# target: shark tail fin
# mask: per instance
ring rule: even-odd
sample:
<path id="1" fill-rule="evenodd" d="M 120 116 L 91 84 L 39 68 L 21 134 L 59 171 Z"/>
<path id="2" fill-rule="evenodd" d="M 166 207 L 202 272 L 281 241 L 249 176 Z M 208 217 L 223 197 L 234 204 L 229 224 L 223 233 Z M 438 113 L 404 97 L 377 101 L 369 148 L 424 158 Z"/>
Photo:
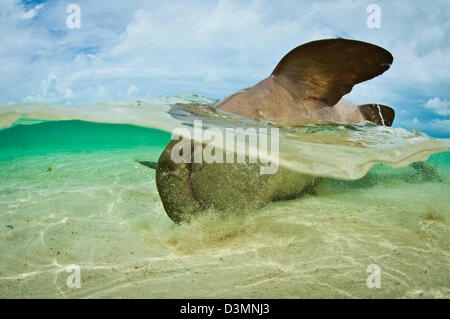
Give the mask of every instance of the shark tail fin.
<path id="1" fill-rule="evenodd" d="M 395 116 L 395 111 L 391 108 L 387 106 L 379 104 L 365 104 L 363 105 L 359 105 L 358 107 L 363 116 L 368 120 L 378 125 L 388 126 L 392 126 Z"/>

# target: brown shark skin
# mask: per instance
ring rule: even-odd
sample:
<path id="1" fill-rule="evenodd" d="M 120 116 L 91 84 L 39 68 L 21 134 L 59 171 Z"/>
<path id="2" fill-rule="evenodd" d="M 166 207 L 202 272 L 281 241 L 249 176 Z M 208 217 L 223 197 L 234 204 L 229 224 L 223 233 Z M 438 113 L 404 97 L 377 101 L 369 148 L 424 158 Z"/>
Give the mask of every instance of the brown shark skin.
<path id="1" fill-rule="evenodd" d="M 359 41 L 342 39 L 329 39 L 310 42 L 299 46 L 283 57 L 269 77 L 250 88 L 232 95 L 223 100 L 216 105 L 218 109 L 254 119 L 262 119 L 284 125 L 298 125 L 323 121 L 330 121 L 344 123 L 358 123 L 368 119 L 361 111 L 347 100 L 342 99 L 343 95 L 349 93 L 355 84 L 368 80 L 387 71 L 393 60 L 392 55 L 384 49 L 375 45 Z"/>
<path id="2" fill-rule="evenodd" d="M 357 107 L 346 99 L 341 99 L 337 104 L 332 107 L 328 106 L 323 101 L 313 99 L 298 101 L 280 84 L 271 76 L 256 85 L 249 90 L 237 93 L 225 99 L 217 104 L 216 108 L 232 113 L 254 119 L 260 119 L 273 122 L 284 125 L 293 126 L 314 123 L 318 121 L 330 121 L 344 123 L 359 123 L 367 120 Z"/>
<path id="3" fill-rule="evenodd" d="M 284 126 L 292 126 L 325 121 L 345 123 L 358 123 L 368 120 L 380 125 L 391 126 L 395 113 L 392 109 L 384 105 L 370 104 L 356 106 L 341 97 L 351 91 L 353 85 L 370 79 L 386 71 L 393 60 L 390 52 L 371 44 L 353 40 L 337 39 L 310 42 L 294 49 L 283 58 L 269 77 L 250 88 L 232 95 L 216 104 L 215 108 L 249 118 L 266 120 Z M 280 166 L 278 172 L 272 175 L 260 175 L 260 164 L 188 163 L 174 163 L 170 156 L 171 150 L 178 141 L 172 141 L 163 152 L 158 162 L 156 173 L 157 188 L 167 214 L 176 223 L 190 220 L 194 216 L 208 209 L 239 211 L 258 208 L 274 200 L 292 198 L 298 196 L 315 185 L 320 179 L 293 171 Z"/>
<path id="4" fill-rule="evenodd" d="M 173 139 L 165 149 L 159 160 L 156 170 L 156 178 L 157 188 L 165 210 L 170 219 L 176 223 L 189 221 L 195 216 L 209 209 L 225 212 L 227 211 L 242 212 L 249 209 L 257 209 L 274 200 L 293 198 L 316 183 L 319 179 L 281 167 L 276 174 L 268 175 L 260 175 L 261 164 L 255 163 L 176 163 L 171 159 L 170 154 L 173 148 L 179 141 Z M 191 142 L 191 149 L 195 143 Z"/>

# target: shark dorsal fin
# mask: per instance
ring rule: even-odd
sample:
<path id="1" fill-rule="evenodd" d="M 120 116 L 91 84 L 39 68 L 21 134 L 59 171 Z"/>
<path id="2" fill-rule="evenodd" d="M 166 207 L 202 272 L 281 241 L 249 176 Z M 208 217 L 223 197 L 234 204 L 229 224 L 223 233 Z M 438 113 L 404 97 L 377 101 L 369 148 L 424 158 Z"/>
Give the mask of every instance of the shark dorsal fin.
<path id="1" fill-rule="evenodd" d="M 319 100 L 330 106 L 334 105 L 340 100 L 342 96 L 350 92 L 353 86 L 358 83 L 371 79 L 387 70 L 393 62 L 393 57 L 388 51 L 378 46 L 364 42 L 339 38 L 314 41 L 299 46 L 292 50 L 282 58 L 274 70 L 271 76 L 296 98 L 306 100 Z"/>

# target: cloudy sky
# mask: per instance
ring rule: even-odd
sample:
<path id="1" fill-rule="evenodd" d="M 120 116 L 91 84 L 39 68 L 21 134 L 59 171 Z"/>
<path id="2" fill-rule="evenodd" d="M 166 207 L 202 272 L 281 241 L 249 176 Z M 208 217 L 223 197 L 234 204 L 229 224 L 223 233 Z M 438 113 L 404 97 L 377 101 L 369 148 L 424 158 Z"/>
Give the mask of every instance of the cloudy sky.
<path id="1" fill-rule="evenodd" d="M 43 102 L 73 104 L 120 99 L 143 96 L 162 96 L 193 93 L 215 98 L 222 98 L 238 90 L 252 85 L 269 75 L 279 60 L 291 49 L 308 41 L 326 38 L 341 37 L 366 41 L 382 46 L 393 54 L 394 62 L 390 70 L 376 79 L 357 85 L 347 97 L 356 104 L 377 102 L 394 107 L 397 115 L 394 126 L 422 130 L 433 136 L 450 137 L 450 4 L 449 0 L 433 1 L 406 1 L 348 0 L 336 1 L 314 0 L 303 1 L 275 0 L 220 0 L 216 1 L 196 0 L 97 0 L 93 1 L 27 0 L 0 0 L 0 103 L 17 102 Z M 67 12 L 71 3 L 80 7 L 80 28 L 70 28 L 67 19 L 74 11 Z M 369 28 L 367 22 L 374 22 L 370 4 L 377 4 L 381 11 L 379 28 Z"/>

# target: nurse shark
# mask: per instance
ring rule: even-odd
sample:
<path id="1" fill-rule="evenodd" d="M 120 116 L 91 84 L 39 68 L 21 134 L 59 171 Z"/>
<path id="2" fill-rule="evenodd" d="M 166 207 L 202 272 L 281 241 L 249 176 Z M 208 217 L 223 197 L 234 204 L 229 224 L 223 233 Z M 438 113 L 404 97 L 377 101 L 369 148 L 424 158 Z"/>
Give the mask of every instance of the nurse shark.
<path id="1" fill-rule="evenodd" d="M 391 126 L 395 116 L 394 110 L 386 105 L 372 104 L 355 105 L 342 97 L 351 91 L 354 85 L 372 79 L 388 70 L 393 61 L 393 56 L 386 50 L 378 46 L 361 41 L 338 38 L 313 41 L 296 47 L 283 57 L 269 76 L 254 86 L 233 94 L 214 105 L 216 109 L 249 118 L 263 120 L 282 126 L 291 126 L 313 124 L 322 121 L 329 121 L 339 123 L 357 123 L 369 121 L 378 125 Z M 273 200 L 293 198 L 310 191 L 320 179 L 314 176 L 299 173 L 281 166 L 275 174 L 260 174 L 261 163 L 211 163 L 179 162 L 173 160 L 172 151 L 180 141 L 172 140 L 163 151 L 156 165 L 156 180 L 157 188 L 165 210 L 169 217 L 175 222 L 189 221 L 192 217 L 210 208 L 221 211 L 258 208 Z M 185 139 L 192 151 L 194 151 L 195 143 Z"/>

